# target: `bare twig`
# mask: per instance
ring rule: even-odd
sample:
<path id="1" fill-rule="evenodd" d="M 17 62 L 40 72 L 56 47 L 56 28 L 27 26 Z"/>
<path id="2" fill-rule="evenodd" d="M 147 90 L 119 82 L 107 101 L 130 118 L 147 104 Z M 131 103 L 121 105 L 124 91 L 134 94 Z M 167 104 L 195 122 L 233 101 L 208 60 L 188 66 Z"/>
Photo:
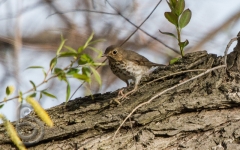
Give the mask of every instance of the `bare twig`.
<path id="1" fill-rule="evenodd" d="M 130 39 L 133 34 L 135 34 L 136 31 L 139 30 L 141 31 L 153 39 L 157 41 L 166 47 L 178 54 L 179 54 L 181 53 L 177 50 L 167 45 L 162 41 L 151 35 L 147 32 L 139 27 L 143 26 L 142 25 L 152 14 L 161 2 L 163 0 L 160 0 L 158 3 L 147 17 L 139 26 L 136 25 L 123 15 L 112 5 L 107 0 L 106 2 L 118 13 L 111 13 L 107 12 L 99 11 L 84 9 L 75 9 L 62 12 L 59 11 L 51 14 L 47 16 L 47 18 L 53 15 L 58 14 L 62 14 L 72 12 L 80 11 L 84 12 L 97 13 L 109 15 L 118 15 L 125 19 L 128 22 L 135 27 L 136 27 L 136 30 L 130 34 L 130 36 L 121 44 L 119 45 L 121 46 L 127 41 Z"/>
<path id="2" fill-rule="evenodd" d="M 230 47 L 235 40 L 236 42 L 239 37 L 240 39 L 240 36 L 238 36 L 230 40 L 225 50 L 224 55 L 224 63 L 227 67 L 227 55 L 229 47 Z"/>
<path id="3" fill-rule="evenodd" d="M 68 27 L 73 28 L 76 26 L 72 20 L 70 19 L 71 18 L 65 15 L 60 15 L 60 18 L 65 22 Z M 60 12 L 61 7 L 60 9 L 59 6 L 56 5 L 58 4 L 54 4 L 52 1 L 46 0 L 44 1 L 56 12 Z"/>
<path id="4" fill-rule="evenodd" d="M 131 111 L 128 115 L 123 121 L 115 132 L 113 137 L 113 141 L 114 140 L 116 136 L 120 129 L 127 120 L 130 116 L 131 117 L 134 112 L 141 107 L 147 104 L 148 104 L 158 97 L 169 91 L 174 89 L 182 85 L 187 83 L 204 75 L 214 70 L 219 69 L 227 66 L 225 65 L 222 65 L 209 69 L 202 73 L 194 77 L 180 83 L 172 87 L 158 93 L 151 98 L 147 101 L 140 104 Z"/>
<path id="5" fill-rule="evenodd" d="M 108 3 L 118 14 L 119 15 L 122 17 L 128 22 L 132 25 L 137 28 L 124 42 L 119 46 L 122 46 L 137 30 L 139 30 L 141 31 L 153 39 L 157 41 L 166 47 L 178 54 L 180 54 L 180 52 L 179 51 L 175 49 L 170 47 L 160 40 L 146 32 L 146 31 L 140 28 L 144 22 L 148 19 L 155 10 L 159 4 L 160 4 L 162 0 L 160 0 L 158 3 L 147 17 L 140 25 L 141 26 L 138 26 L 136 25 L 123 15 L 121 13 L 107 1 L 105 2 L 108 2 Z"/>
<path id="6" fill-rule="evenodd" d="M 162 1 L 163 0 L 160 0 L 150 13 L 139 26 L 137 26 L 133 25 L 136 27 L 135 31 L 130 34 L 129 37 L 124 40 L 123 43 L 120 44 L 120 46 L 121 46 L 127 42 L 136 32 L 139 28 L 140 30 L 140 28 L 149 18 L 159 5 Z M 131 20 L 129 20 L 125 17 L 112 5 L 111 4 L 108 0 L 105 1 L 121 16 L 125 19 L 132 24 L 130 21 Z"/>
<path id="7" fill-rule="evenodd" d="M 196 69 L 192 70 L 187 70 L 174 73 L 161 77 L 153 80 L 145 84 L 138 89 L 140 89 L 147 85 L 162 79 L 172 76 L 185 73 L 190 72 L 207 71 L 205 70 L 207 69 Z"/>
<path id="8" fill-rule="evenodd" d="M 84 12 L 97 13 L 101 14 L 114 15 L 120 15 L 116 13 L 102 12 L 104 11 L 98 11 L 86 9 L 73 9 L 71 10 L 70 10 L 62 12 L 58 11 L 59 12 L 55 12 L 47 16 L 46 18 L 48 18 L 56 14 L 63 14 L 73 12 L 79 11 Z"/>

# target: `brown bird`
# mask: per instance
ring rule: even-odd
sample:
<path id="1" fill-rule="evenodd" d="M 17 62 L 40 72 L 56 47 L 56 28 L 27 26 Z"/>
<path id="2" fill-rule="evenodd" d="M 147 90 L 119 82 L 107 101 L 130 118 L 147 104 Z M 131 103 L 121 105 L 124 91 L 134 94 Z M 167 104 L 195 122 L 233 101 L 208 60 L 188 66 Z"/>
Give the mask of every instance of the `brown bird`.
<path id="1" fill-rule="evenodd" d="M 141 55 L 133 51 L 129 50 L 124 50 L 123 48 L 113 45 L 108 47 L 105 51 L 104 56 L 108 57 L 110 67 L 113 73 L 127 84 L 127 88 L 131 84 L 129 84 L 128 80 L 131 79 L 135 82 L 133 90 L 125 94 L 123 94 L 121 90 L 120 92 L 123 96 L 123 98 L 137 90 L 138 85 L 143 75 L 146 75 L 149 71 L 152 66 L 165 66 L 165 65 L 154 63 L 148 60 L 148 59 Z"/>

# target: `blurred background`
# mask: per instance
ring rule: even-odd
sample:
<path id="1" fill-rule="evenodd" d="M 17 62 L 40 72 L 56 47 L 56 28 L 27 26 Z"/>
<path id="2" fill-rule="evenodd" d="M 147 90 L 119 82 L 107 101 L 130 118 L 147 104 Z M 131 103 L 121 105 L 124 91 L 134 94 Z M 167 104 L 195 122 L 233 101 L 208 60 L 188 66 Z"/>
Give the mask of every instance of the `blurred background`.
<path id="1" fill-rule="evenodd" d="M 10 85 L 15 86 L 15 96 L 20 89 L 23 92 L 33 88 L 29 81 L 31 80 L 37 84 L 43 80 L 43 73 L 41 69 L 25 69 L 30 66 L 43 66 L 47 72 L 51 60 L 55 55 L 57 49 L 61 42 L 61 33 L 67 41 L 66 45 L 77 49 L 84 44 L 93 31 L 94 33 L 94 39 L 105 39 L 105 41 L 93 45 L 104 52 L 109 45 L 120 44 L 136 29 L 130 22 L 139 26 L 150 13 L 160 0 L 153 0 L 149 1 L 137 0 L 132 1 L 126 0 L 116 1 L 118 0 L 67 0 L 0 0 L 0 101 L 4 100 L 6 87 Z M 186 48 L 185 53 L 202 50 L 206 50 L 219 56 L 223 54 L 226 47 L 231 38 L 235 37 L 240 30 L 240 0 L 199 1 L 185 0 L 186 5 L 185 8 L 190 8 L 192 12 L 192 18 L 190 22 L 182 31 L 182 42 L 187 38 L 190 43 Z M 133 50 L 143 55 L 153 62 L 164 64 L 168 64 L 170 59 L 179 56 L 177 42 L 174 38 L 161 34 L 158 30 L 169 32 L 176 33 L 174 26 L 167 21 L 164 16 L 164 12 L 170 11 L 168 6 L 165 0 L 163 0 L 150 17 L 141 27 L 142 31 L 138 30 L 122 47 Z M 92 93 L 104 93 L 108 91 L 113 91 L 126 86 L 125 83 L 118 79 L 111 71 L 107 65 L 98 69 L 102 79 L 102 86 L 100 86 L 94 81 L 90 86 L 86 85 L 80 88 L 72 98 L 82 97 L 90 94 L 89 87 Z M 47 88 L 49 92 L 57 96 L 58 100 L 47 97 L 43 97 L 39 103 L 45 108 L 49 108 L 59 104 L 65 102 L 66 92 L 66 84 L 56 79 L 50 81 L 45 85 L 40 87 L 41 90 Z M 6 115 L 9 120 L 14 121 L 17 117 L 18 99 L 6 102 L 0 112 Z M 82 82 L 75 79 L 70 79 L 71 91 L 71 95 Z M 58 62 L 58 66 L 63 67 L 69 64 L 70 59 L 62 59 Z M 86 51 L 94 58 L 96 58 L 94 51 Z M 94 60 L 99 63 L 105 58 Z M 235 46 L 235 42 L 231 47 L 230 50 Z"/>

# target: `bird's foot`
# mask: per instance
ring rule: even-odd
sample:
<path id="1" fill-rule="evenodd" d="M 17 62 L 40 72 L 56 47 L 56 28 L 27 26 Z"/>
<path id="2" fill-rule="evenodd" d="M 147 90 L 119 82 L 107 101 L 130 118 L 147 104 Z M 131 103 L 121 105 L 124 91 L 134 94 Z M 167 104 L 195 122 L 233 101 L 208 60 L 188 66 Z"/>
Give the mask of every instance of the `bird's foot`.
<path id="1" fill-rule="evenodd" d="M 122 92 L 124 91 L 124 89 L 120 89 L 118 93 L 118 97 L 114 99 L 113 100 L 117 103 L 119 104 L 117 105 L 121 105 L 121 102 L 119 101 L 124 101 L 126 99 L 130 99 L 128 96 L 137 91 L 137 88 L 134 88 L 134 89 L 126 93 Z"/>
<path id="2" fill-rule="evenodd" d="M 121 99 L 130 99 L 127 97 L 138 90 L 134 88 L 134 89 L 122 95 Z"/>
<path id="3" fill-rule="evenodd" d="M 123 90 L 119 91 L 121 95 L 121 97 L 120 95 L 117 99 L 120 101 L 121 100 L 122 101 L 126 99 L 130 99 L 131 98 L 127 97 L 138 90 L 134 88 L 134 89 L 126 93 L 123 93 Z"/>
<path id="4" fill-rule="evenodd" d="M 128 93 L 125 94 L 123 93 L 124 89 L 121 89 L 118 93 L 118 99 L 129 99 L 126 94 Z"/>

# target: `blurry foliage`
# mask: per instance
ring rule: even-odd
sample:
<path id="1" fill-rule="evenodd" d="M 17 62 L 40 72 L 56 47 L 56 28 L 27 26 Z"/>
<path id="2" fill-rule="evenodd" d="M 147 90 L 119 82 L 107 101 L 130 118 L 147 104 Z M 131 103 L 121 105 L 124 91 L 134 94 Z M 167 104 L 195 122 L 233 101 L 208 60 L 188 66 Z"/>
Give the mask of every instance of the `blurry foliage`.
<path id="1" fill-rule="evenodd" d="M 15 99 L 18 99 L 21 104 L 24 100 L 31 105 L 36 113 L 48 126 L 52 127 L 53 123 L 46 111 L 43 109 L 36 99 L 37 95 L 39 95 L 38 101 L 42 98 L 43 94 L 44 95 L 51 98 L 58 99 L 55 95 L 48 92 L 47 93 L 47 89 L 39 90 L 39 87 L 44 84 L 47 84 L 48 81 L 54 78 L 58 78 L 60 81 L 64 81 L 66 84 L 66 102 L 70 101 L 69 100 L 71 90 L 68 78 L 74 78 L 78 80 L 84 81 L 91 84 L 91 73 L 93 75 L 99 85 L 102 85 L 100 74 L 96 71 L 95 67 L 99 66 L 104 64 L 95 62 L 99 58 L 102 56 L 102 52 L 95 48 L 91 46 L 97 42 L 101 42 L 103 40 L 98 40 L 92 41 L 94 33 L 93 35 L 92 33 L 83 46 L 81 46 L 77 49 L 75 49 L 65 45 L 66 39 L 61 38 L 61 43 L 57 51 L 56 55 L 51 61 L 49 65 L 49 70 L 45 71 L 44 67 L 40 66 L 31 66 L 26 69 L 42 69 L 44 75 L 44 79 L 41 83 L 37 85 L 32 81 L 30 80 L 31 86 L 32 84 L 32 88 L 26 92 L 19 91 L 17 96 L 12 98 L 8 98 L 14 91 L 14 86 L 7 86 L 6 91 L 6 96 L 3 101 L 0 102 L 0 108 L 4 106 L 2 103 Z M 14 132 L 11 127 L 11 123 L 7 121 L 5 117 L 0 113 L 0 117 L 3 121 L 7 129 L 12 140 L 18 141 L 16 136 L 18 134 L 13 134 Z M 62 57 L 68 57 L 72 59 L 67 66 L 63 68 L 55 67 Z M 97 57 L 98 58 L 94 59 L 89 55 L 83 52 L 87 49 L 94 50 L 94 53 L 97 53 Z M 64 47 L 67 51 L 62 51 Z"/>

